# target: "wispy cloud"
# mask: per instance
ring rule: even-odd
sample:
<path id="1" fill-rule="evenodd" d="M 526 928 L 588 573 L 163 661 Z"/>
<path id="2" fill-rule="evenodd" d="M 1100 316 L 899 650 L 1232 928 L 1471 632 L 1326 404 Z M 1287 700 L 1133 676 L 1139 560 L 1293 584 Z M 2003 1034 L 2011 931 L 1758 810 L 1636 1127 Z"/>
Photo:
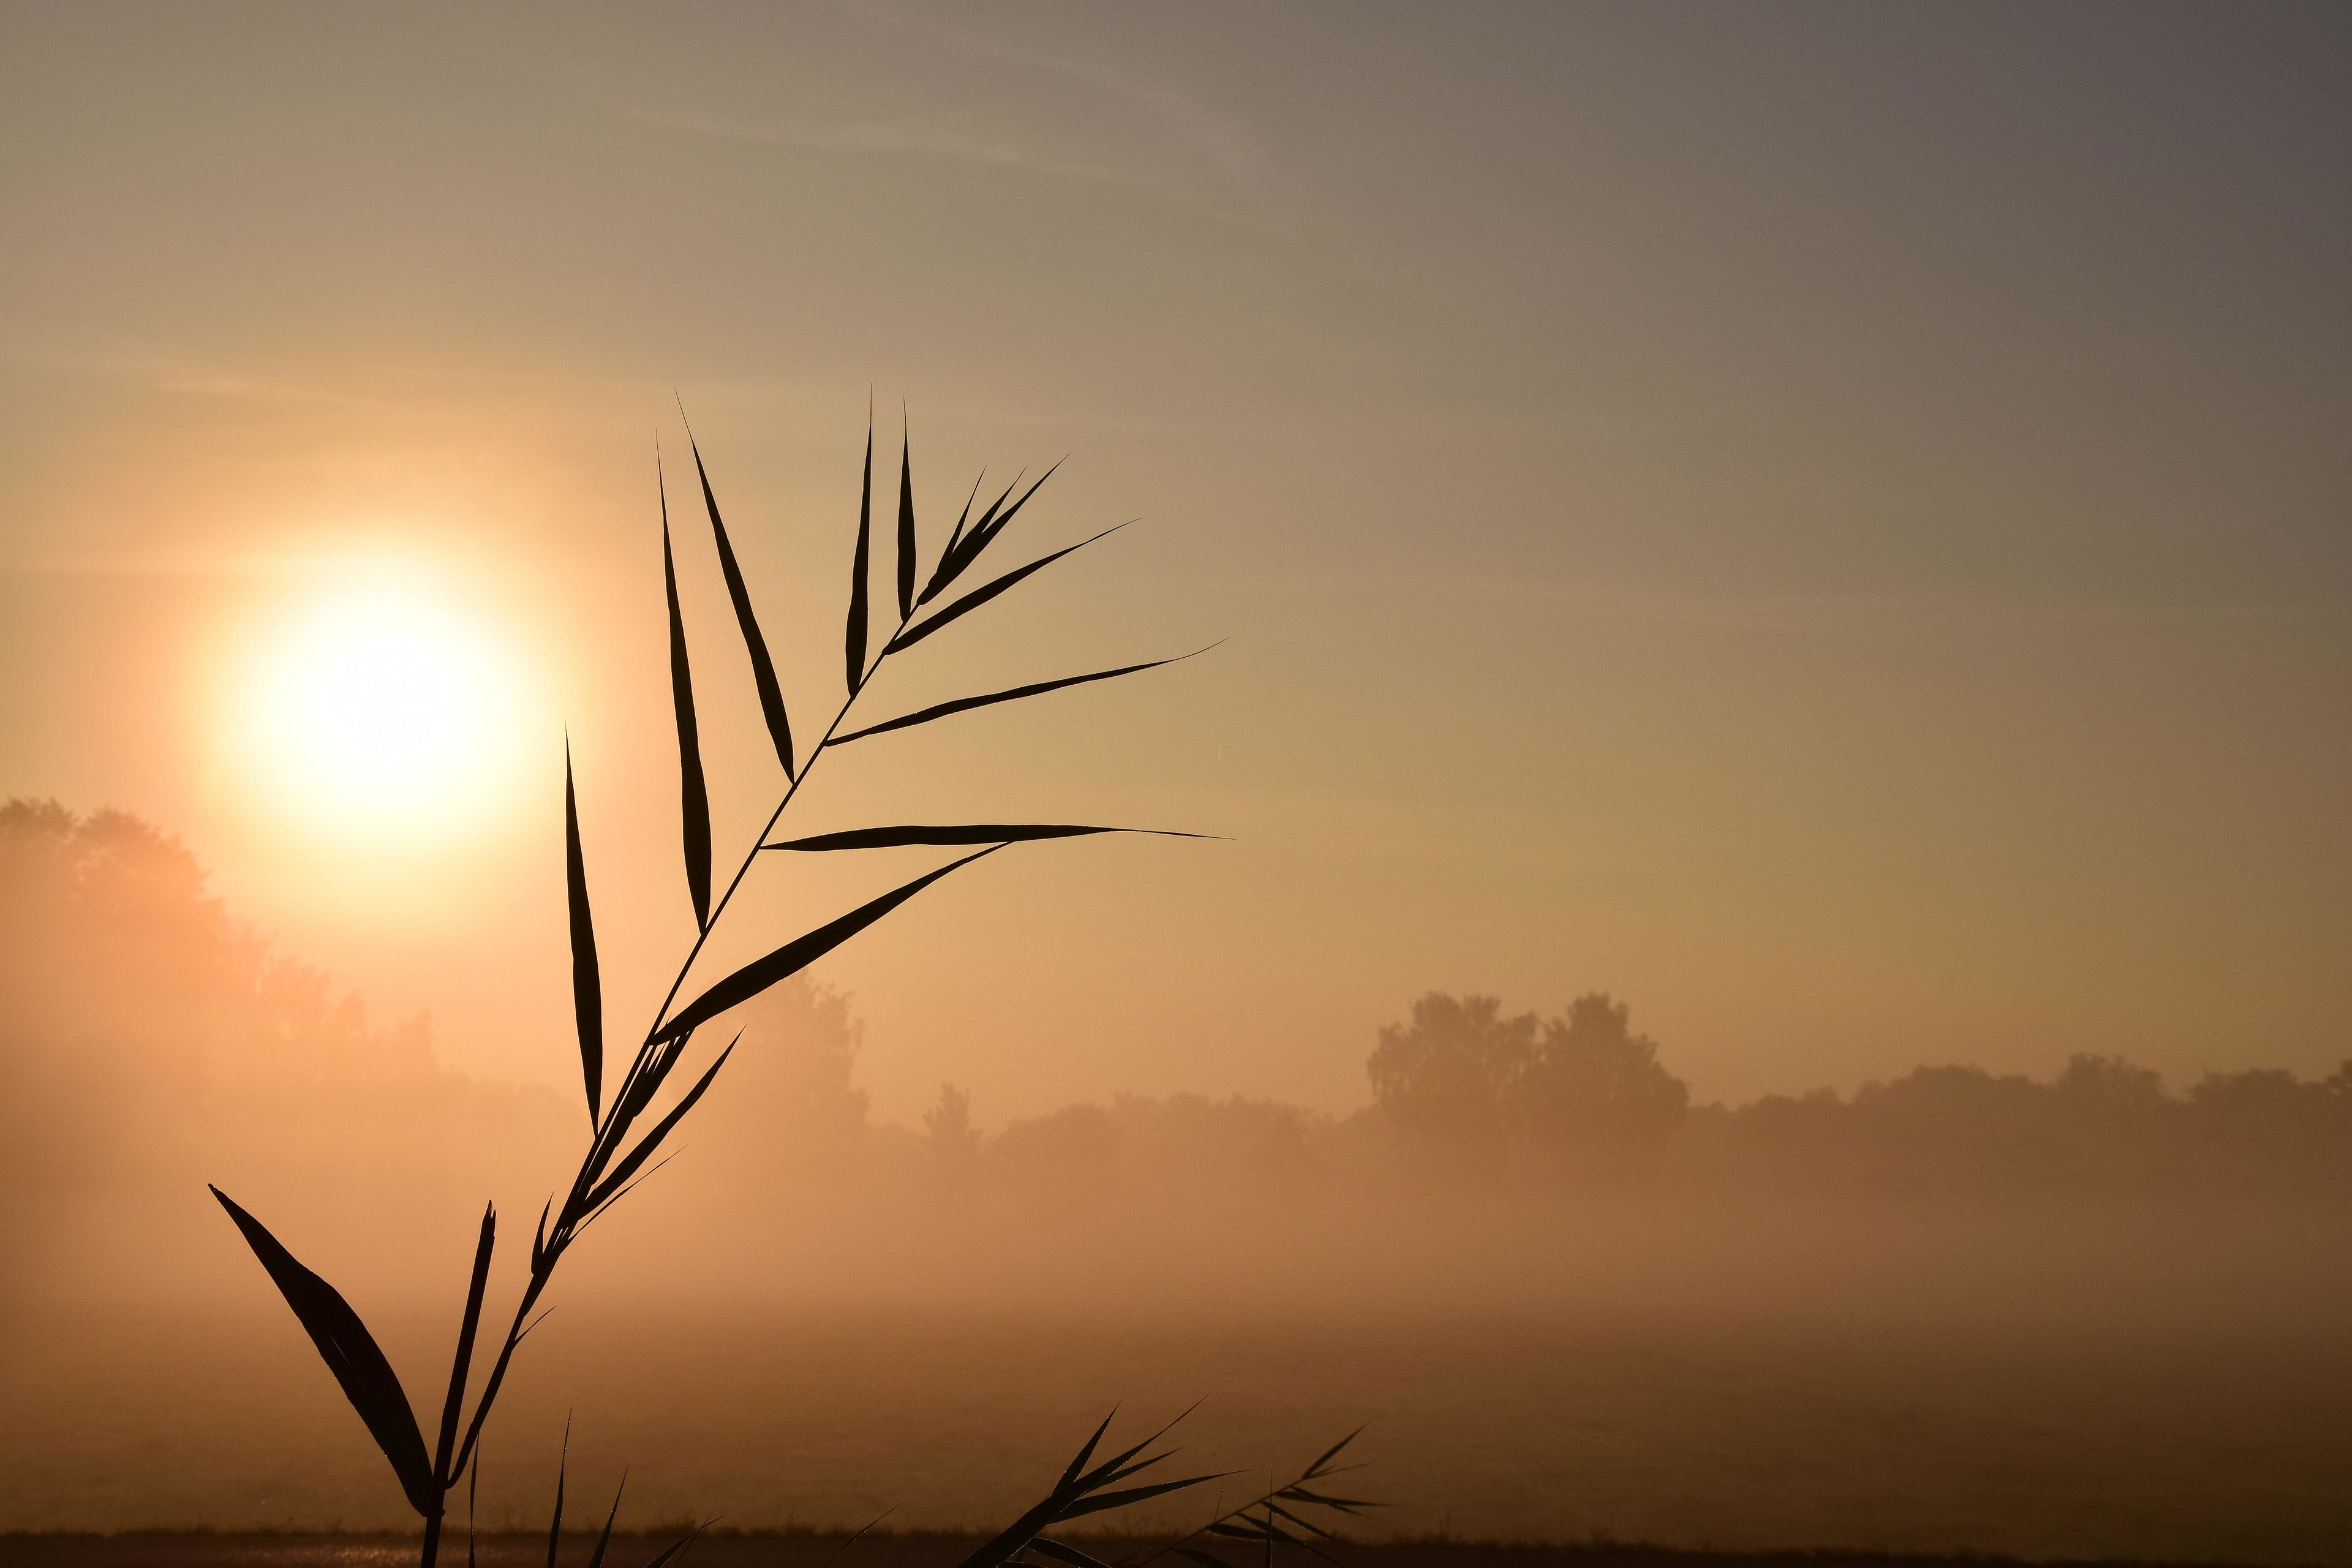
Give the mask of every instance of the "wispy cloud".
<path id="1" fill-rule="evenodd" d="M 1272 164 L 1262 146 L 1240 121 L 1163 84 L 1148 80 L 1102 62 L 1054 53 L 1019 50 L 962 34 L 947 34 L 946 40 L 965 52 L 999 62 L 1024 66 L 1055 73 L 1138 107 L 1178 141 L 1192 149 L 1217 173 L 1223 184 L 1255 198 L 1269 195 Z"/>
<path id="2" fill-rule="evenodd" d="M 942 125 L 908 121 L 864 121 L 827 126 L 792 125 L 722 120 L 709 115 L 678 115 L 633 109 L 629 118 L 646 124 L 716 138 L 829 152 L 934 157 L 1051 178 L 1105 184 L 1119 178 L 1110 170 L 1045 153 L 1013 139 L 977 136 Z"/>

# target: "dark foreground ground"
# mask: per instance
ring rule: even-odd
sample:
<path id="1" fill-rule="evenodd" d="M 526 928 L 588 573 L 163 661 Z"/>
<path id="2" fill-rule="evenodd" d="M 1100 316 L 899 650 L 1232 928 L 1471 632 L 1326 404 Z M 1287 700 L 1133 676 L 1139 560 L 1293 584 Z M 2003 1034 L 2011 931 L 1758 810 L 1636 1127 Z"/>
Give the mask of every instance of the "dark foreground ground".
<path id="1" fill-rule="evenodd" d="M 803 1534 L 860 1526 L 890 1508 L 893 1542 L 861 1542 L 835 1568 L 954 1568 L 958 1531 L 1019 1516 L 1117 1403 L 1113 1439 L 1134 1440 L 1205 1395 L 1174 1436 L 1200 1470 L 1240 1472 L 1232 1481 L 1137 1510 L 1136 1529 L 1183 1527 L 1302 1466 L 1360 1425 L 1358 1494 L 1390 1505 L 1360 1523 L 1369 1540 L 1643 1541 L 1750 1553 L 1692 1561 L 1763 1564 L 1811 1548 L 2040 1561 L 2352 1565 L 2352 1314 L 2303 1335 L 2228 1322 L 2162 1331 L 1975 1321 L 1921 1326 L 1635 1318 L 1121 1321 L 802 1310 L 658 1316 L 568 1304 L 536 1336 L 486 1441 L 478 1513 L 486 1531 L 544 1531 L 568 1424 L 570 1522 L 600 1520 L 626 1472 L 624 1528 L 692 1518 L 775 1534 L 749 1544 L 709 1544 L 694 1560 L 822 1568 Z M 0 1335 L 0 1562 L 74 1564 L 404 1562 L 356 1534 L 407 1523 L 398 1488 L 305 1339 L 268 1301 L 247 1316 L 145 1313 Z M 380 1324 L 395 1365 L 426 1367 L 447 1352 L 446 1317 Z M 1360 1568 L 1532 1568 L 1498 1552 L 1449 1558 L 1364 1548 Z M 1578 1554 L 1580 1568 L 1664 1561 Z M 650 1546 L 611 1565 L 642 1568 Z"/>
<path id="2" fill-rule="evenodd" d="M 0 1535 L 0 1563 L 11 1568 L 404 1568 L 416 1560 L 416 1539 L 392 1535 L 221 1534 Z M 1937 1568 L 1942 1565 L 1995 1568 L 2021 1559 L 1842 1552 L 1769 1553 L 1693 1552 L 1622 1544 L 1534 1545 L 1412 1542 L 1342 1547 L 1337 1552 L 1348 1568 Z M 982 1542 L 975 1535 L 870 1535 L 845 1550 L 845 1538 L 830 1534 L 712 1534 L 699 1538 L 681 1560 L 704 1568 L 951 1568 Z M 547 1538 L 543 1534 L 481 1536 L 473 1556 L 485 1568 L 523 1568 L 546 1563 Z M 677 1537 L 674 1532 L 615 1537 L 606 1562 L 613 1568 L 641 1568 Z M 1087 1540 L 1087 1549 L 1112 1564 L 1149 1552 L 1150 1542 Z M 566 1537 L 560 1561 L 570 1568 L 586 1563 L 593 1548 L 593 1537 Z M 451 1568 L 467 1561 L 467 1544 L 460 1535 L 443 1554 Z M 1255 1553 L 1228 1553 L 1235 1568 L 1258 1568 Z M 2158 1568 L 2106 1559 L 2096 1568 Z M 1310 1568 L 1313 1559 L 1286 1559 L 1282 1568 Z M 1163 1555 L 1158 1568 L 1183 1568 L 1182 1559 Z"/>

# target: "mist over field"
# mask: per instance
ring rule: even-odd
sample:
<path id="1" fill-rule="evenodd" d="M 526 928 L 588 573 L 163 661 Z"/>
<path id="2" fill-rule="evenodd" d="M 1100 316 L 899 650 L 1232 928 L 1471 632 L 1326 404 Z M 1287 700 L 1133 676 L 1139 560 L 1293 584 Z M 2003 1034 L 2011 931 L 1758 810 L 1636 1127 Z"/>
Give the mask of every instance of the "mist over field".
<path id="1" fill-rule="evenodd" d="M 781 1568 L 1312 1568 L 1328 1526 L 1341 1568 L 1672 1568 L 1596 1542 L 1786 1553 L 1696 1568 L 1796 1568 L 1822 1552 L 2352 1568 L 2352 7 L 2325 0 L 1428 1 L 696 0 L 689 5 L 0 5 L 0 1568 L 451 1568 L 519 1563 L 669 1568 L 699 1522 L 698 1558 Z"/>
<path id="2" fill-rule="evenodd" d="M 2169 1087 L 2123 1061 L 2083 1057 L 2039 1081 L 1936 1066 L 1859 1091 L 1698 1106 L 1625 1005 L 1587 995 L 1549 1017 L 1437 994 L 1409 999 L 1368 1050 L 1367 1105 L 1344 1117 L 1243 1098 L 1128 1096 L 991 1125 L 984 1083 L 947 1087 L 920 1127 L 878 1122 L 857 1085 L 863 1029 L 852 1000 L 803 979 L 741 1011 L 742 1041 L 677 1159 L 601 1223 L 486 1439 L 485 1504 L 519 1523 L 535 1517 L 566 1414 L 587 1473 L 628 1469 L 641 1507 L 762 1524 L 854 1525 L 897 1501 L 908 1527 L 972 1526 L 1012 1506 L 1113 1403 L 1147 1415 L 1208 1400 L 1188 1428 L 1199 1451 L 1276 1469 L 1367 1419 L 1376 1532 L 1492 1536 L 2335 1560 L 2352 1538 L 2342 1399 L 2352 1391 L 2352 1070 L 2319 1081 L 2254 1069 Z M 18 801 L 0 814 L 6 1099 L 41 1110 L 7 1151 L 8 1283 L 0 1522 L 8 1528 L 396 1525 L 401 1500 L 204 1185 L 217 1182 L 352 1298 L 415 1381 L 427 1375 L 482 1197 L 526 1226 L 586 1133 L 575 1099 L 441 1070 L 425 1022 L 388 1023 L 238 927 L 185 850 L 136 819 Z"/>

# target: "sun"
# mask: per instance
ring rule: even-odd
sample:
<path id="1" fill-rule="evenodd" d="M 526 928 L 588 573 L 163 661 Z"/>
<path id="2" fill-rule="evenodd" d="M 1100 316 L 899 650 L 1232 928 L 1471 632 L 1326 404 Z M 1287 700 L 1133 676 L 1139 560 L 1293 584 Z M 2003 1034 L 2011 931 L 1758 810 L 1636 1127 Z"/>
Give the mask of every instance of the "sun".
<path id="1" fill-rule="evenodd" d="M 461 833 L 492 816 L 516 780 L 522 704 L 517 664 L 489 626 L 427 583 L 393 571 L 372 571 L 316 587 L 260 639 L 246 682 L 245 752 L 270 802 L 341 837 L 404 840 Z"/>

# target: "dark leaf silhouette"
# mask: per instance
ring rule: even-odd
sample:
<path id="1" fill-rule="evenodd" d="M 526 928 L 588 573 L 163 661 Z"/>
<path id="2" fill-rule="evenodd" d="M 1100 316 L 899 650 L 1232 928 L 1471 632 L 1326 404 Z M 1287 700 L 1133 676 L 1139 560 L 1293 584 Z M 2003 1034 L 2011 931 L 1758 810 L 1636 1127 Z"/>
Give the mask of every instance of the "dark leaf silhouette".
<path id="1" fill-rule="evenodd" d="M 971 504 L 976 499 L 978 488 L 984 479 L 984 468 L 975 483 L 942 551 L 933 574 L 916 601 L 918 606 L 929 603 L 942 584 L 942 573 L 962 538 L 971 516 Z"/>
<path id="2" fill-rule="evenodd" d="M 625 1489 L 626 1475 L 625 1471 L 604 1525 L 591 1556 L 587 1568 L 602 1568 L 612 1536 L 619 1505 Z"/>
<path id="3" fill-rule="evenodd" d="M 873 437 L 870 420 L 865 457 L 858 527 L 853 563 L 852 584 L 845 629 L 846 683 L 848 691 L 853 697 L 864 684 L 866 657 Z"/>
<path id="4" fill-rule="evenodd" d="M 1072 1460 L 1056 1484 L 1056 1489 L 1069 1489 L 1079 1479 L 1117 1412 L 1117 1406 L 1106 1416 Z"/>
<path id="5" fill-rule="evenodd" d="M 826 744 L 838 746 L 867 737 L 912 727 L 979 708 L 1015 700 L 1083 684 L 1118 678 L 1190 658 L 1208 650 L 1204 647 L 1191 654 L 1019 687 L 988 694 L 949 701 L 831 739 Z"/>
<path id="6" fill-rule="evenodd" d="M 1128 525 L 1121 523 L 1005 574 L 959 599 L 941 611 L 895 637 L 889 646 L 894 650 L 910 647 L 936 631 L 982 605 L 1051 563 Z"/>
<path id="7" fill-rule="evenodd" d="M 818 960 L 950 872 L 995 852 L 994 846 L 940 868 L 782 947 L 721 980 L 659 1029 L 654 1038 L 664 1041 L 678 1037 L 710 1018 L 758 994 Z"/>
<path id="8" fill-rule="evenodd" d="M 1109 1568 L 1108 1564 L 1083 1552 L 1058 1542 L 1038 1537 L 1030 1542 L 1030 1549 L 1039 1554 L 1074 1568 Z"/>
<path id="9" fill-rule="evenodd" d="M 567 1420 L 559 1463 L 559 1477 L 548 1548 L 548 1568 L 558 1568 L 558 1558 L 564 1506 L 565 1472 L 568 1467 L 568 1446 L 569 1424 Z"/>
<path id="10" fill-rule="evenodd" d="M 1159 1496 L 1222 1478 L 1218 1475 L 1203 1475 L 1090 1496 L 1070 1505 L 1057 1517 L 1066 1520 L 1128 1506 Z"/>
<path id="11" fill-rule="evenodd" d="M 709 1521 L 693 1527 L 687 1534 L 667 1547 L 648 1562 L 646 1568 L 662 1568 L 687 1550 L 708 1527 Z"/>
<path id="12" fill-rule="evenodd" d="M 1128 833 L 1201 838 L 1213 836 L 1175 831 L 1070 825 L 1011 824 L 974 824 L 938 826 L 917 825 L 852 830 L 804 837 L 762 846 L 765 849 L 785 851 L 839 851 L 915 846 L 951 846 L 982 844 L 1002 844 L 1115 833 Z"/>
<path id="13" fill-rule="evenodd" d="M 902 463 L 897 538 L 897 586 L 899 615 L 902 621 L 910 616 L 913 608 L 918 546 L 914 506 L 911 490 L 910 440 L 909 436 L 902 446 Z"/>
<path id="14" fill-rule="evenodd" d="M 215 1186 L 209 1189 L 232 1218 L 310 1336 L 351 1403 L 390 1462 L 409 1503 L 420 1516 L 429 1516 L 439 1504 L 433 1473 L 412 1407 L 389 1363 L 357 1314 L 330 1284 L 295 1259 L 261 1224 Z"/>
<path id="15" fill-rule="evenodd" d="M 968 567 L 1004 531 L 1015 515 L 1062 465 L 1058 459 L 1013 502 L 982 527 L 974 529 L 973 538 L 967 542 L 965 560 L 962 564 Z"/>
<path id="16" fill-rule="evenodd" d="M 918 606 L 927 604 L 948 586 L 968 563 L 963 555 L 972 538 L 964 532 L 964 520 L 961 519 L 924 588 L 916 600 Z M 973 530 L 973 536 L 984 531 L 1019 483 L 1019 475 L 984 512 Z"/>
<path id="17" fill-rule="evenodd" d="M 795 775 L 795 762 L 788 714 L 775 669 L 755 615 L 747 586 L 724 525 L 703 462 L 689 433 L 689 438 L 725 583 L 745 643 L 762 713 L 782 767 L 788 780 Z"/>
<path id="18" fill-rule="evenodd" d="M 706 1091 L 735 1047 L 733 1041 L 664 1119 L 658 1122 L 633 1150 L 619 1162 L 590 1194 L 585 1206 L 593 1210 L 617 1193 Z"/>
<path id="19" fill-rule="evenodd" d="M 975 562 L 1018 512 L 1060 466 L 1059 460 L 1007 508 L 1004 504 L 1005 497 L 1011 495 L 1010 486 L 950 553 L 944 556 L 919 604 L 949 586 Z"/>
<path id="20" fill-rule="evenodd" d="M 709 928 L 712 844 L 708 793 L 700 755 L 687 642 L 678 596 L 664 487 L 662 500 L 663 550 L 672 683 L 680 758 L 682 845 L 689 891 L 699 930 Z"/>
<path id="21" fill-rule="evenodd" d="M 433 1466 L 436 1491 L 444 1494 L 457 1478 L 452 1473 L 452 1458 L 495 1241 L 495 1205 L 486 1205 L 468 1293 L 452 1366 L 451 1381 L 445 1405 Z"/>
<path id="22" fill-rule="evenodd" d="M 565 803 L 567 885 L 574 1007 L 588 1109 L 593 1128 L 600 1120 L 603 1069 L 603 1027 L 601 982 L 576 806 L 571 759 L 567 742 Z"/>
<path id="23" fill-rule="evenodd" d="M 1318 1458 L 1303 1475 L 1302 1479 L 1313 1479 L 1326 1473 L 1326 1467 L 1353 1442 L 1366 1429 L 1360 1426 L 1346 1436 Z"/>
<path id="24" fill-rule="evenodd" d="M 1171 1422 L 1140 1442 L 1087 1470 L 1086 1467 L 1108 1425 L 1108 1416 L 1069 1465 L 1048 1496 L 962 1561 L 959 1568 L 996 1568 L 1033 1548 L 1074 1568 L 1082 1568 L 1077 1560 L 1051 1550 L 1037 1533 L 1057 1522 L 1128 1505 L 1221 1478 L 1211 1474 L 1112 1492 L 1099 1490 L 1166 1459 L 1164 1452 L 1134 1463 L 1136 1454 L 1153 1444 L 1177 1423 Z"/>

